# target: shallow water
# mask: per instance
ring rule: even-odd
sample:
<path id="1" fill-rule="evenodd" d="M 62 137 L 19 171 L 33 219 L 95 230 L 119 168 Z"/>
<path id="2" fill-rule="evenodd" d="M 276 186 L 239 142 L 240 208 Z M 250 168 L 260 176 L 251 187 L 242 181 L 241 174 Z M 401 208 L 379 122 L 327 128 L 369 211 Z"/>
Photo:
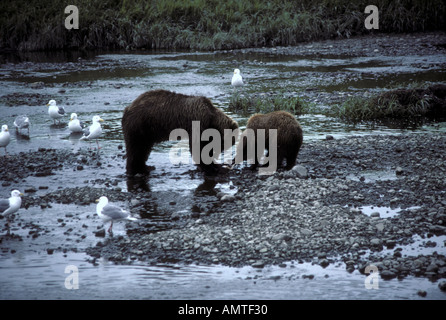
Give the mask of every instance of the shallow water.
<path id="1" fill-rule="evenodd" d="M 358 272 L 349 273 L 341 266 L 329 266 L 325 268 L 307 263 L 290 262 L 285 267 L 271 266 L 260 270 L 251 267 L 233 268 L 224 266 L 176 265 L 142 265 L 138 264 L 121 266 L 99 260 L 99 266 L 94 266 L 84 260 L 84 255 L 72 253 L 67 254 L 56 253 L 52 255 L 42 254 L 32 254 L 22 257 L 17 254 L 1 262 L 0 299 L 189 299 L 193 300 L 222 299 L 270 300 L 316 299 L 331 299 L 335 300 L 352 299 L 424 299 L 417 295 L 417 290 L 424 290 L 427 294 L 426 299 L 445 299 L 445 294 L 438 289 L 437 283 L 424 278 L 408 277 L 402 281 L 395 279 L 386 281 L 378 279 L 378 289 L 368 289 L 365 284 L 366 277 Z M 77 271 L 77 288 L 74 287 L 73 270 Z"/>
<path id="2" fill-rule="evenodd" d="M 359 91 L 373 92 L 399 82 L 445 80 L 445 56 L 404 57 L 280 56 L 269 53 L 248 53 L 236 51 L 222 53 L 168 52 L 102 53 L 32 54 L 23 57 L 3 56 L 0 68 L 0 122 L 10 125 L 12 137 L 8 152 L 15 153 L 42 148 L 63 148 L 75 150 L 96 146 L 94 142 L 79 141 L 77 137 L 70 134 L 66 126 L 71 112 L 76 112 L 81 120 L 89 123 L 93 115 L 98 114 L 104 119 L 104 135 L 99 141 L 102 155 L 120 154 L 118 146 L 123 145 L 120 121 L 123 109 L 140 94 L 148 90 L 162 88 L 182 93 L 207 96 L 219 107 L 225 109 L 233 92 L 230 83 L 233 68 L 239 67 L 247 85 L 242 89 L 251 94 L 285 88 L 297 93 L 316 87 L 323 93 L 334 93 L 343 96 Z M 92 231 L 103 226 L 94 212 L 94 206 L 54 205 L 49 209 L 31 208 L 22 212 L 15 222 L 43 224 L 52 231 L 34 239 L 25 228 L 17 227 L 12 231 L 23 237 L 23 241 L 5 240 L 0 244 L 0 299 L 278 299 L 418 299 L 416 292 L 420 289 L 426 290 L 428 299 L 446 299 L 446 295 L 438 289 L 438 284 L 423 278 L 408 277 L 403 280 L 380 281 L 378 291 L 364 288 L 364 276 L 357 272 L 347 273 L 343 266 L 330 266 L 324 269 L 317 265 L 289 262 L 285 268 L 268 266 L 261 270 L 247 267 L 160 265 L 149 266 L 140 264 L 121 266 L 99 260 L 97 266 L 87 262 L 82 250 L 98 241 Z M 155 166 L 154 179 L 149 180 L 149 190 L 160 195 L 158 206 L 165 206 L 165 199 L 182 200 L 170 210 L 190 211 L 194 201 L 200 201 L 200 193 L 235 192 L 231 182 L 206 183 L 199 175 L 189 174 L 194 168 L 193 164 L 171 165 L 168 153 L 173 143 L 163 143 L 156 147 L 149 158 L 148 165 Z M 399 129 L 386 126 L 349 125 L 323 115 L 305 115 L 298 118 L 304 129 L 306 140 L 323 139 L 329 134 L 337 138 L 366 134 L 397 134 L 409 132 L 422 134 L 428 131 L 446 132 L 446 123 L 430 124 L 414 129 Z M 62 186 L 83 186 L 85 182 L 105 177 L 121 180 L 124 172 L 124 159 L 117 157 L 93 170 L 57 172 L 54 176 L 42 178 L 28 176 L 19 187 L 46 185 L 49 189 L 37 191 L 37 195 L 56 190 Z M 48 116 L 46 102 L 53 98 L 68 112 L 61 126 L 54 126 Z M 15 133 L 12 124 L 15 116 L 26 113 L 31 119 L 30 138 Z M 75 265 L 79 271 L 79 290 L 67 290 L 64 285 L 67 275 L 64 271 L 67 265 Z M 365 173 L 366 180 L 393 179 L 392 173 Z M 149 215 L 155 225 L 165 223 L 153 207 Z M 66 211 L 73 212 L 74 218 L 63 218 L 65 226 L 56 220 Z M 246 116 L 227 112 L 243 126 L 246 122 Z M 115 234 L 125 236 L 125 224 L 114 226 Z M 42 89 L 32 89 L 30 84 L 39 81 L 45 82 Z M 122 182 L 117 186 L 127 192 L 127 184 Z M 319 104 L 318 94 L 309 97 Z M 438 251 L 446 252 L 440 240 Z M 57 248 L 53 254 L 48 253 L 47 248 Z M 314 280 L 302 276 L 314 274 Z M 7 190 L 2 186 L 2 196 Z"/>

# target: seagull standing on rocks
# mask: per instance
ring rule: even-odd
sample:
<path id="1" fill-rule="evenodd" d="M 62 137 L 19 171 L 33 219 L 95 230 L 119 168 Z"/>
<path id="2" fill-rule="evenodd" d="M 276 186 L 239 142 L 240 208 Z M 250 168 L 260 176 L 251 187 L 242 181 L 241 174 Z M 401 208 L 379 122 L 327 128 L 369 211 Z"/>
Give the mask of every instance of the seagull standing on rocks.
<path id="1" fill-rule="evenodd" d="M 244 85 L 242 77 L 240 74 L 240 70 L 239 69 L 235 69 L 233 75 L 231 82 L 231 85 L 235 87 L 240 87 Z"/>
<path id="2" fill-rule="evenodd" d="M 95 202 L 98 202 L 96 209 L 98 216 L 102 219 L 104 223 L 111 221 L 110 227 L 107 232 L 112 233 L 113 221 L 122 220 L 127 220 L 136 221 L 136 218 L 130 216 L 130 213 L 117 206 L 110 204 L 108 199 L 106 196 L 102 196 Z"/>
<path id="3" fill-rule="evenodd" d="M 16 132 L 20 132 L 20 129 L 27 129 L 28 131 L 28 137 L 29 135 L 29 130 L 30 122 L 28 116 L 24 115 L 18 115 L 14 121 L 14 125 L 16 128 Z"/>
<path id="4" fill-rule="evenodd" d="M 53 119 L 54 123 L 55 124 L 56 124 L 56 120 L 58 120 L 58 124 L 60 124 L 60 119 L 65 115 L 65 111 L 63 107 L 60 107 L 56 105 L 56 101 L 51 99 L 47 105 L 48 107 L 49 105 L 48 112 L 49 116 Z"/>
<path id="5" fill-rule="evenodd" d="M 1 199 L 0 202 L 0 214 L 8 219 L 10 215 L 18 211 L 21 206 L 21 202 L 22 202 L 21 196 L 24 195 L 18 190 L 13 190 L 11 193 L 11 197 L 8 199 Z M 7 222 L 8 235 L 10 233 L 9 226 L 9 222 Z"/>
<path id="6" fill-rule="evenodd" d="M 100 148 L 99 145 L 97 138 L 101 137 L 102 131 L 102 130 L 100 122 L 101 122 L 105 121 L 99 117 L 101 116 L 95 115 L 92 119 L 92 124 L 89 128 L 85 128 L 83 137 L 80 138 L 80 140 L 89 140 L 96 139 L 96 141 L 98 149 Z"/>
<path id="7" fill-rule="evenodd" d="M 0 147 L 6 148 L 5 149 L 5 155 L 7 156 L 6 146 L 10 143 L 10 134 L 8 128 L 9 127 L 5 124 L 6 125 L 2 125 L 2 128 L 0 134 Z"/>

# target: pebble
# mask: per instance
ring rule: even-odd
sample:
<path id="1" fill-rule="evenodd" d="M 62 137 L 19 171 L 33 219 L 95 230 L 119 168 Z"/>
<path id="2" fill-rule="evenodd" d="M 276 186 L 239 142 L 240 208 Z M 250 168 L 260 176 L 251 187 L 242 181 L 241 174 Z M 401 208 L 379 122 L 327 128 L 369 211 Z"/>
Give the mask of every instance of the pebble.
<path id="1" fill-rule="evenodd" d="M 446 281 L 443 281 L 439 282 L 438 286 L 441 291 L 446 292 Z"/>
<path id="2" fill-rule="evenodd" d="M 303 179 L 307 179 L 309 177 L 308 174 L 308 170 L 304 167 L 301 165 L 297 165 L 292 168 L 292 171 L 295 173 L 296 177 Z"/>
<path id="3" fill-rule="evenodd" d="M 106 232 L 105 229 L 101 229 L 98 231 L 94 232 L 95 236 L 98 237 L 104 237 L 106 236 Z"/>
<path id="4" fill-rule="evenodd" d="M 426 297 L 427 296 L 427 292 L 423 290 L 419 290 L 418 289 L 417 294 L 422 297 Z"/>
<path id="5" fill-rule="evenodd" d="M 329 261 L 326 259 L 322 259 L 319 263 L 320 266 L 324 268 L 328 266 L 329 265 Z"/>
<path id="6" fill-rule="evenodd" d="M 254 262 L 254 263 L 250 265 L 254 268 L 263 268 L 265 265 L 266 264 L 262 261 L 256 261 L 258 262 Z"/>
<path id="7" fill-rule="evenodd" d="M 235 200 L 235 197 L 233 195 L 225 194 L 227 195 L 223 195 L 221 198 L 221 201 L 226 202 L 231 202 Z"/>
<path id="8" fill-rule="evenodd" d="M 380 271 L 380 276 L 385 280 L 389 280 L 394 278 L 398 275 L 393 272 L 389 270 L 385 270 L 381 272 Z"/>

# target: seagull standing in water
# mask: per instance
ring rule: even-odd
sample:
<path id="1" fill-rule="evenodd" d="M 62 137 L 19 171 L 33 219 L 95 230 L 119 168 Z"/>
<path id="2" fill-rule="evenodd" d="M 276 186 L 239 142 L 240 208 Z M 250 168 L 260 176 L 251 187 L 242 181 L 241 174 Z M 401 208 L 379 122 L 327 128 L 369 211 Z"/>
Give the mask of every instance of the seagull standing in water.
<path id="1" fill-rule="evenodd" d="M 20 132 L 20 129 L 27 129 L 28 131 L 28 137 L 29 135 L 29 130 L 30 122 L 28 116 L 24 115 L 18 115 L 14 121 L 14 125 L 16 128 L 16 132 Z"/>
<path id="2" fill-rule="evenodd" d="M 2 126 L 0 134 L 0 147 L 6 148 L 5 149 L 5 155 L 7 156 L 6 146 L 10 143 L 10 135 L 7 124 L 3 125 Z"/>
<path id="3" fill-rule="evenodd" d="M 102 132 L 102 130 L 100 122 L 101 122 L 105 121 L 99 117 L 101 116 L 95 115 L 92 119 L 92 124 L 89 128 L 85 128 L 83 137 L 80 138 L 80 140 L 89 140 L 96 139 L 96 141 L 98 149 L 100 148 L 99 145 L 97 138 L 101 136 Z"/>
<path id="4" fill-rule="evenodd" d="M 244 85 L 242 77 L 240 74 L 240 70 L 239 69 L 235 69 L 233 75 L 231 82 L 231 85 L 235 87 L 240 87 Z"/>
<path id="5" fill-rule="evenodd" d="M 68 125 L 69 129 L 72 133 L 78 133 L 83 132 L 85 128 L 85 124 L 78 119 L 76 113 L 72 113 L 71 116 L 70 121 Z"/>
<path id="6" fill-rule="evenodd" d="M 22 203 L 21 197 L 23 194 L 18 190 L 13 190 L 11 193 L 11 197 L 8 199 L 1 199 L 0 202 L 0 214 L 8 219 L 9 219 L 9 215 L 10 215 L 18 211 L 21 206 L 21 201 Z M 7 224 L 8 234 L 10 233 L 9 226 L 9 221 L 7 221 Z"/>
<path id="7" fill-rule="evenodd" d="M 48 113 L 53 120 L 54 122 L 54 124 L 56 124 L 56 120 L 58 120 L 58 124 L 60 124 L 60 119 L 65 115 L 65 111 L 63 107 L 60 107 L 56 105 L 56 101 L 51 99 L 47 105 L 48 107 L 49 105 L 48 112 Z"/>
<path id="8" fill-rule="evenodd" d="M 96 209 L 98 216 L 102 219 L 104 223 L 111 221 L 110 227 L 107 232 L 112 233 L 113 221 L 122 220 L 127 220 L 136 221 L 136 218 L 130 216 L 130 213 L 117 206 L 110 204 L 108 199 L 106 196 L 102 196 L 95 202 L 98 202 Z"/>

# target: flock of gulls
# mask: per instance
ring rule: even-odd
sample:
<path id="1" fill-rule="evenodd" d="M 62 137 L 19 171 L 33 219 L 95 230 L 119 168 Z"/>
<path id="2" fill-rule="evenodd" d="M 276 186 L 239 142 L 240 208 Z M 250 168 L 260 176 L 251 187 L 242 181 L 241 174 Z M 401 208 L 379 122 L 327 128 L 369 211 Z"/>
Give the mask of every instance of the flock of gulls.
<path id="1" fill-rule="evenodd" d="M 81 140 L 96 140 L 97 148 L 100 149 L 98 139 L 102 134 L 102 129 L 101 124 L 104 120 L 98 115 L 93 116 L 91 126 L 88 126 L 83 122 L 79 120 L 76 113 L 72 113 L 68 125 L 70 132 L 82 134 Z M 137 220 L 131 216 L 128 212 L 114 205 L 108 203 L 108 198 L 104 196 L 97 200 L 97 213 L 104 223 L 112 221 L 108 231 L 112 234 L 113 221 L 126 219 L 131 220 Z M 0 199 L 0 215 L 6 218 L 7 235 L 10 235 L 10 225 L 9 220 L 21 207 L 23 193 L 18 190 L 13 190 L 10 197 L 5 199 Z M 55 100 L 50 100 L 47 105 L 48 107 L 48 113 L 54 124 L 60 125 L 60 121 L 66 114 L 64 108 L 57 105 Z M 25 115 L 18 115 L 14 121 L 14 125 L 17 133 L 23 134 L 24 129 L 29 137 L 30 123 L 29 117 Z M 10 142 L 11 138 L 8 126 L 4 124 L 0 133 L 0 147 L 5 148 L 5 156 L 8 157 L 6 148 Z"/>
<path id="2" fill-rule="evenodd" d="M 138 219 L 131 217 L 129 212 L 115 205 L 111 204 L 106 196 L 101 196 L 97 201 L 96 212 L 105 224 L 110 222 L 110 226 L 107 232 L 112 233 L 113 221 L 124 220 L 129 220 L 134 221 Z M 85 123 L 79 120 L 76 113 L 72 113 L 68 124 L 69 132 L 83 134 L 80 140 L 96 140 L 98 150 L 99 144 L 97 139 L 102 135 L 102 129 L 101 124 L 104 120 L 98 115 L 93 116 L 91 126 L 88 127 Z M 0 215 L 6 218 L 7 234 L 10 235 L 10 225 L 9 220 L 21 207 L 23 193 L 18 190 L 12 190 L 10 198 L 0 199 Z M 66 114 L 64 108 L 57 105 L 55 100 L 50 100 L 47 105 L 48 107 L 48 114 L 55 124 L 60 125 L 60 121 Z M 17 133 L 23 134 L 22 131 L 26 130 L 29 137 L 30 121 L 27 115 L 18 115 L 14 121 L 14 125 Z M 6 149 L 11 140 L 8 127 L 5 123 L 1 128 L 0 137 L 0 147 L 5 148 L 5 157 L 8 156 Z M 240 87 L 244 85 L 242 77 L 239 69 L 235 69 L 231 81 L 231 85 L 236 88 Z"/>
<path id="3" fill-rule="evenodd" d="M 105 121 L 100 116 L 96 115 L 92 117 L 92 125 L 88 127 L 85 123 L 79 120 L 76 113 L 72 113 L 68 126 L 71 133 L 84 133 L 80 139 L 81 140 L 96 140 L 98 149 L 100 149 L 98 139 L 102 134 L 102 128 L 100 122 Z M 60 125 L 60 119 L 66 115 L 64 108 L 57 105 L 55 100 L 50 100 L 48 104 L 48 113 L 54 124 Z M 13 122 L 17 133 L 25 134 L 21 131 L 26 130 L 29 137 L 30 129 L 30 121 L 28 115 L 18 115 Z M 9 129 L 7 124 L 3 124 L 0 134 L 0 147 L 5 148 L 5 156 L 7 156 L 7 147 L 11 140 Z"/>

